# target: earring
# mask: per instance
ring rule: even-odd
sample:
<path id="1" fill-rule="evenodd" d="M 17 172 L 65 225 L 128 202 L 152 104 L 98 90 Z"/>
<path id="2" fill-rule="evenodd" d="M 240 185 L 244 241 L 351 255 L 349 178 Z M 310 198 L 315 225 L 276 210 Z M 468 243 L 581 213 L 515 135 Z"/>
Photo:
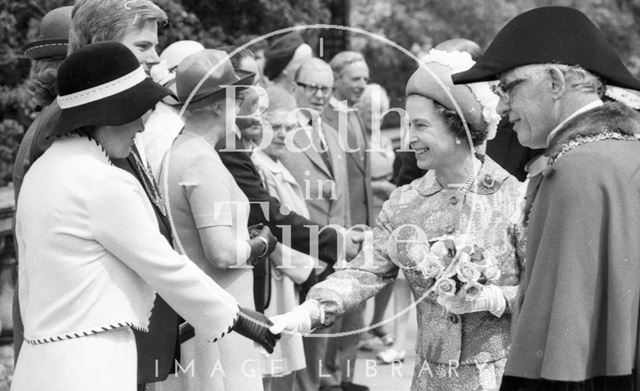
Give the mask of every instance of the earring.
<path id="1" fill-rule="evenodd" d="M 456 145 L 460 145 L 461 144 L 461 140 L 457 138 L 456 137 L 455 143 Z"/>

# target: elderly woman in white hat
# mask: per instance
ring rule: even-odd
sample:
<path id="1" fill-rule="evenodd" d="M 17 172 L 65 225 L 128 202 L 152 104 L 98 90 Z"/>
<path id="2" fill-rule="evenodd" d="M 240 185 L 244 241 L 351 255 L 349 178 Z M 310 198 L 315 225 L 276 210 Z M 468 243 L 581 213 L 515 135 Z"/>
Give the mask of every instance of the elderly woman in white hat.
<path id="1" fill-rule="evenodd" d="M 14 391 L 33 390 L 121 390 L 132 391 L 136 389 L 136 346 L 132 329 L 147 329 L 155 290 L 208 340 L 215 342 L 233 330 L 262 342 L 266 349 L 271 350 L 275 341 L 265 330 L 239 314 L 259 315 L 239 307 L 237 301 L 206 275 L 189 259 L 175 252 L 159 231 L 150 203 L 141 186 L 131 175 L 111 164 L 111 159 L 127 156 L 137 133 L 142 130 L 141 116 L 170 92 L 149 79 L 133 54 L 121 43 L 106 42 L 90 45 L 69 56 L 59 69 L 58 81 L 60 113 L 49 125 L 48 136 L 57 138 L 53 144 L 34 164 L 27 174 L 18 200 L 16 230 L 20 257 L 19 270 L 21 311 L 25 328 L 25 342 L 16 366 L 12 387 Z"/>
<path id="2" fill-rule="evenodd" d="M 287 331 L 308 332 L 311 328 L 326 325 L 378 292 L 402 270 L 417 300 L 418 336 L 416 343 L 416 360 L 412 390 L 497 390 L 505 366 L 509 344 L 510 311 L 516 295 L 521 267 L 521 258 L 517 250 L 522 186 L 518 181 L 488 157 L 474 155 L 474 149 L 495 131 L 499 118 L 495 113 L 497 98 L 486 83 L 452 86 L 451 72 L 471 67 L 473 62 L 467 53 L 447 53 L 434 50 L 409 80 L 406 89 L 406 110 L 409 123 L 409 140 L 420 167 L 429 170 L 425 176 L 395 190 L 384 204 L 374 229 L 372 247 L 361 252 L 346 268 L 335 273 L 311 289 L 306 302 L 289 313 L 273 318 L 272 332 Z M 449 253 L 436 251 L 436 246 L 430 249 L 428 243 L 444 236 L 454 243 L 469 243 L 480 247 L 495 259 L 493 280 L 477 289 L 479 296 L 472 301 L 461 293 L 451 296 L 443 295 L 457 291 L 455 285 L 448 290 L 443 282 L 453 276 L 445 268 L 452 263 Z M 434 264 L 433 256 L 445 270 L 425 267 Z M 442 291 L 430 290 L 442 286 Z"/>
<path id="3" fill-rule="evenodd" d="M 231 293 L 241 305 L 254 308 L 252 265 L 272 252 L 277 242 L 267 226 L 257 230 L 255 237 L 251 238 L 248 228 L 248 221 L 250 205 L 246 197 L 222 162 L 214 146 L 227 135 L 228 130 L 232 132 L 242 91 L 255 78 L 252 73 L 236 74 L 226 52 L 208 49 L 191 55 L 181 62 L 176 71 L 176 83 L 178 98 L 183 105 L 185 126 L 165 156 L 160 173 L 160 186 L 167 202 L 168 212 L 172 225 L 176 247 L 196 263 L 203 271 Z M 195 376 L 189 372 L 182 375 L 181 379 L 185 390 L 261 390 L 262 386 L 259 354 L 250 342 L 232 335 L 213 347 L 206 343 L 206 335 L 196 334 L 195 338 L 182 345 L 181 360 L 187 364 L 193 360 Z"/>

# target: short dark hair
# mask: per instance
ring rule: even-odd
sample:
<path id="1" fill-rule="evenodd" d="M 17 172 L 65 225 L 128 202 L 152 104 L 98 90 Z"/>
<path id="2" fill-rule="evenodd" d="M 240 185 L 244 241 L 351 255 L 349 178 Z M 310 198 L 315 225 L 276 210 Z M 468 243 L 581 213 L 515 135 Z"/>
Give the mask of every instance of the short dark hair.
<path id="1" fill-rule="evenodd" d="M 443 117 L 444 121 L 457 138 L 462 140 L 466 143 L 468 143 L 467 135 L 461 118 L 456 111 L 447 108 L 439 103 L 434 101 L 434 106 L 437 112 Z M 467 122 L 469 129 L 473 145 L 478 146 L 484 142 L 488 135 L 486 128 L 483 130 L 476 129 L 471 123 Z"/>

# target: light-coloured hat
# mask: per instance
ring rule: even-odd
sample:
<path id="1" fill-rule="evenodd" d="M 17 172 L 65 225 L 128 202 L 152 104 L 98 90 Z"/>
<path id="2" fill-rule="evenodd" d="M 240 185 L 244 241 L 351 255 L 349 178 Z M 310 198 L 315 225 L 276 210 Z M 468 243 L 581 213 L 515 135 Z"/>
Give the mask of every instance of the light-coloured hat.
<path id="1" fill-rule="evenodd" d="M 489 83 L 485 82 L 461 85 L 454 85 L 451 77 L 452 73 L 461 72 L 472 67 L 474 62 L 468 53 L 460 52 L 448 52 L 432 49 L 426 56 L 421 59 L 421 65 L 411 76 L 406 87 L 406 95 L 417 94 L 428 98 L 451 110 L 457 111 L 453 101 L 458 105 L 467 123 L 475 129 L 482 131 L 486 129 L 488 134 L 488 139 L 492 139 L 495 134 L 500 117 L 495 110 L 500 99 L 491 91 Z"/>
<path id="2" fill-rule="evenodd" d="M 159 56 L 160 61 L 164 61 L 169 71 L 174 71 L 183 60 L 189 56 L 200 51 L 205 50 L 205 47 L 199 42 L 191 40 L 181 40 L 173 43 L 165 48 Z"/>

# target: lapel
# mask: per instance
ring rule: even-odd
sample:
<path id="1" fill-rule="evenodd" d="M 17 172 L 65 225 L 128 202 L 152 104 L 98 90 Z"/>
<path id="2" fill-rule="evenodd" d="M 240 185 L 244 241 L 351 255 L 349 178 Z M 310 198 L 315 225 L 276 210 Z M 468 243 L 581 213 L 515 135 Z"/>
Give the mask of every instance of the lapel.
<path id="1" fill-rule="evenodd" d="M 359 150 L 355 152 L 347 154 L 353 161 L 358 169 L 364 174 L 366 171 L 366 165 L 367 155 L 366 150 L 369 144 L 365 133 L 363 124 L 359 115 L 355 113 L 350 113 L 349 117 L 348 146 L 358 145 Z M 359 140 L 362 140 L 362 145 L 360 145 Z M 359 136 L 354 132 L 359 132 Z"/>
<path id="2" fill-rule="evenodd" d="M 160 192 L 154 178 L 141 171 L 138 167 L 138 164 L 134 155 L 137 151 L 137 149 L 133 148 L 131 153 L 127 157 L 124 164 L 129 166 L 131 172 L 142 185 L 142 187 L 147 195 L 153 208 L 155 214 L 158 221 L 163 227 L 160 227 L 160 231 L 167 239 L 171 244 L 172 240 L 172 232 L 170 224 L 167 217 L 153 200 L 153 195 L 148 193 L 150 192 L 149 187 L 153 186 L 155 188 L 156 194 L 160 195 Z"/>
<path id="3" fill-rule="evenodd" d="M 331 172 L 320 155 L 315 149 L 314 144 L 307 134 L 306 130 L 301 129 L 296 132 L 293 140 L 296 146 L 301 149 L 306 149 L 302 152 L 309 158 L 309 160 L 322 171 L 330 178 L 334 178 Z"/>
<path id="4" fill-rule="evenodd" d="M 357 111 L 348 111 L 347 118 L 347 145 L 351 148 L 365 148 L 354 152 L 347 152 L 348 158 L 352 160 L 354 164 L 362 173 L 366 173 L 366 161 L 367 157 L 366 150 L 368 146 L 366 135 L 364 131 L 364 125 Z M 345 105 L 332 99 L 332 100 L 323 113 L 323 118 L 327 124 L 333 128 L 339 139 L 339 121 L 341 110 Z M 362 139 L 362 146 L 359 144 Z"/>

